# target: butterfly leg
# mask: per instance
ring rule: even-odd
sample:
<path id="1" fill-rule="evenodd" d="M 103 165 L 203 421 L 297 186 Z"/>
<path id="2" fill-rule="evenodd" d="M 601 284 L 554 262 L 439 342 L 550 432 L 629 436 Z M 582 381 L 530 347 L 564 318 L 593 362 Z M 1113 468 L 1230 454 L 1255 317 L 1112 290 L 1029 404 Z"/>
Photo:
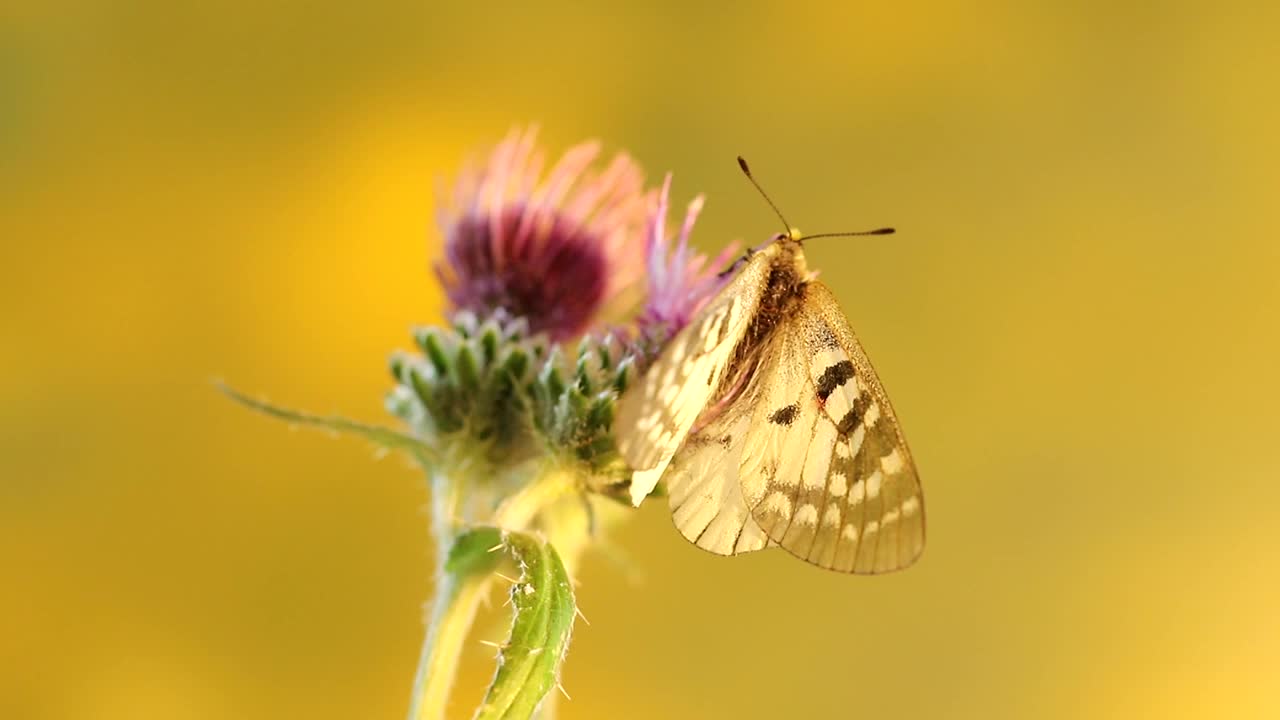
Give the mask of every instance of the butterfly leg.
<path id="1" fill-rule="evenodd" d="M 718 277 L 721 278 L 734 274 L 742 265 L 749 261 L 756 251 L 754 248 L 748 247 L 744 252 L 743 256 L 734 261 L 729 267 L 719 273 Z"/>

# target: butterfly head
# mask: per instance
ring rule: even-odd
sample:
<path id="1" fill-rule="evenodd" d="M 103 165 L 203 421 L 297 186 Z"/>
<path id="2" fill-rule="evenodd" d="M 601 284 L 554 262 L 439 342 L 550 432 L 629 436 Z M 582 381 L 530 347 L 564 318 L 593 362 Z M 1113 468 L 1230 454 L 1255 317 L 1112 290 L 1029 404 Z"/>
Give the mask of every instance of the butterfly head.
<path id="1" fill-rule="evenodd" d="M 799 229 L 792 226 L 787 232 L 777 233 L 771 238 L 771 242 L 793 242 L 797 243 L 801 242 L 803 236 Z"/>

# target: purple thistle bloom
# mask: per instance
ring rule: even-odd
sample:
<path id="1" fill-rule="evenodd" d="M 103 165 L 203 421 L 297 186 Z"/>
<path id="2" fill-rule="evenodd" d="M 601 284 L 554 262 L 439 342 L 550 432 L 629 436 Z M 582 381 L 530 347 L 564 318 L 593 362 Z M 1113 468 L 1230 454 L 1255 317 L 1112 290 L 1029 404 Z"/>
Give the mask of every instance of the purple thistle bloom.
<path id="1" fill-rule="evenodd" d="M 703 205 L 704 197 L 699 194 L 689 205 L 678 235 L 673 239 L 668 236 L 666 226 L 671 178 L 669 173 L 665 178 L 654 209 L 650 216 L 645 248 L 648 268 L 648 296 L 638 321 L 641 341 L 651 356 L 668 340 L 683 328 L 700 309 L 727 283 L 731 276 L 722 272 L 737 254 L 737 242 L 731 243 L 709 263 L 707 257 L 691 250 L 688 243 L 690 233 Z"/>
<path id="2" fill-rule="evenodd" d="M 534 147 L 536 131 L 514 132 L 493 149 L 486 164 L 478 170 L 463 171 L 455 186 L 452 203 L 438 212 L 438 221 L 445 236 L 444 260 L 434 266 L 454 311 L 468 310 L 483 316 L 500 309 L 527 320 L 532 332 L 545 332 L 558 341 L 580 335 L 618 296 L 637 284 L 643 271 L 642 245 L 634 241 L 644 221 L 645 205 L 642 172 L 628 156 L 619 152 L 601 172 L 591 169 L 600 152 L 599 142 L 585 142 L 568 150 L 542 180 L 543 154 Z"/>

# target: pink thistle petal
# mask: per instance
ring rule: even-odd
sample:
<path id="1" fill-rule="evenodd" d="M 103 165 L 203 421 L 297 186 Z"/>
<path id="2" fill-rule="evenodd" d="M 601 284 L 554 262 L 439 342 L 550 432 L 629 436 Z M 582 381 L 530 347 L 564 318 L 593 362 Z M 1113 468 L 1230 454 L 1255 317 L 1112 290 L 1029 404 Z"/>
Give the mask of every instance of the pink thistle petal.
<path id="1" fill-rule="evenodd" d="M 645 248 L 648 267 L 648 296 L 638 321 L 640 333 L 647 354 L 655 354 L 659 347 L 682 329 L 701 308 L 722 288 L 729 278 L 720 272 L 737 253 L 737 243 L 731 243 L 709 264 L 705 255 L 694 252 L 689 246 L 690 234 L 704 203 L 704 196 L 697 196 L 690 202 L 680 229 L 673 239 L 666 233 L 671 177 L 669 173 L 665 178 L 650 216 Z"/>
<path id="2" fill-rule="evenodd" d="M 455 182 L 451 203 L 442 203 L 436 215 L 446 239 L 442 259 L 434 265 L 452 309 L 486 315 L 501 309 L 527 320 L 532 332 L 545 332 L 558 340 L 580 335 L 600 314 L 607 301 L 634 283 L 643 265 L 643 247 L 630 240 L 639 234 L 646 218 L 641 170 L 625 155 L 619 154 L 599 173 L 592 170 L 600 153 L 599 142 L 586 142 L 569 149 L 543 177 L 544 158 L 535 146 L 536 128 L 511 132 L 477 169 L 465 169 Z"/>

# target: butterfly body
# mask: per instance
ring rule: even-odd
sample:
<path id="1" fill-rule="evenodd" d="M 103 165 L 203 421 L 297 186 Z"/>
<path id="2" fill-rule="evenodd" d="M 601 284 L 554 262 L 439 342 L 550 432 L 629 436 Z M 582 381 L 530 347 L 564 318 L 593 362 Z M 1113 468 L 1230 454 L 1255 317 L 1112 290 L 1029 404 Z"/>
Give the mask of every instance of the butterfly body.
<path id="1" fill-rule="evenodd" d="M 735 276 L 667 346 L 636 387 L 622 398 L 618 425 L 636 430 L 619 438 L 623 455 L 634 469 L 631 498 L 637 505 L 660 480 L 665 480 L 674 521 L 681 534 L 701 548 L 726 556 L 777 545 L 813 564 L 843 572 L 876 573 L 907 567 L 919 556 L 924 544 L 923 502 L 918 478 L 895 414 L 867 358 L 830 291 L 809 273 L 799 239 L 786 234 L 750 256 Z"/>

